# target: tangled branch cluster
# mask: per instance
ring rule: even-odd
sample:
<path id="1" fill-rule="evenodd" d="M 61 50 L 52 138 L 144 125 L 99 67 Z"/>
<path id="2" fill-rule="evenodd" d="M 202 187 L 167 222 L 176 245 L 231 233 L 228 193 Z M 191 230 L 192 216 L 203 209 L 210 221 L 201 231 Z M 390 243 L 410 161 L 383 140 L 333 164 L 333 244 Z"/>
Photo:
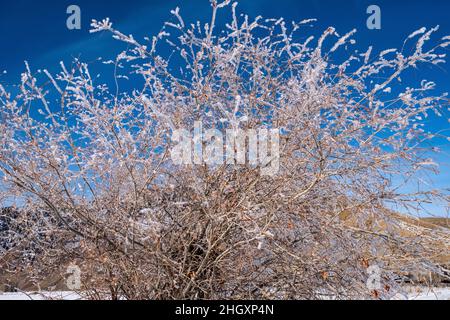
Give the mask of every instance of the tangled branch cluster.
<path id="1" fill-rule="evenodd" d="M 110 32 L 114 38 L 126 43 L 128 47 L 115 60 L 104 62 L 114 66 L 113 83 L 100 84 L 99 79 L 91 76 L 88 65 L 77 60 L 69 67 L 61 63 L 62 71 L 55 76 L 47 72 L 33 73 L 28 66 L 21 79 L 20 92 L 12 94 L 0 85 L 0 169 L 3 179 L 1 195 L 6 199 L 14 199 L 26 219 L 27 236 L 11 231 L 2 233 L 17 246 L 1 250 L 0 263 L 12 269 L 31 264 L 34 270 L 61 273 L 68 262 L 78 263 L 83 273 L 81 293 L 92 298 L 163 299 L 250 299 L 358 298 L 389 297 L 398 288 L 398 278 L 413 271 L 441 270 L 433 258 L 440 245 L 448 247 L 448 232 L 440 229 L 422 238 L 423 230 L 403 226 L 398 215 L 387 209 L 394 204 L 412 204 L 443 195 L 434 190 L 410 195 L 396 191 L 391 181 L 400 171 L 407 181 L 421 170 L 433 168 L 433 163 L 424 156 L 424 145 L 439 134 L 425 131 L 421 119 L 433 112 L 439 115 L 446 112 L 447 95 L 435 95 L 435 83 L 423 81 L 416 87 L 403 87 L 400 77 L 403 73 L 422 64 L 438 64 L 444 61 L 443 48 L 450 44 L 450 37 L 444 37 L 436 46 L 426 49 L 428 41 L 437 28 L 416 30 L 405 42 L 402 49 L 346 54 L 344 48 L 353 44 L 354 30 L 341 37 L 331 26 L 319 38 L 305 37 L 303 31 L 313 20 L 289 24 L 282 19 L 277 20 L 236 16 L 236 4 L 212 2 L 212 18 L 208 24 L 185 24 L 177 9 L 172 12 L 175 20 L 167 23 L 159 34 L 144 44 L 114 29 L 110 20 L 92 21 L 92 32 Z M 280 170 L 275 176 L 263 176 L 257 168 L 226 163 L 213 167 L 205 165 L 175 166 L 170 159 L 171 133 L 178 128 L 193 129 L 195 121 L 201 121 L 204 128 L 233 129 L 280 128 Z M 367 266 L 378 263 L 383 271 L 380 290 L 367 289 Z M 216 15 L 230 6 L 232 18 L 222 29 L 216 23 Z M 35 245 L 33 259 L 22 262 L 31 240 Z M 169 46 L 172 51 L 166 58 L 159 54 L 159 47 Z M 120 90 L 119 84 L 128 81 L 134 90 Z"/>

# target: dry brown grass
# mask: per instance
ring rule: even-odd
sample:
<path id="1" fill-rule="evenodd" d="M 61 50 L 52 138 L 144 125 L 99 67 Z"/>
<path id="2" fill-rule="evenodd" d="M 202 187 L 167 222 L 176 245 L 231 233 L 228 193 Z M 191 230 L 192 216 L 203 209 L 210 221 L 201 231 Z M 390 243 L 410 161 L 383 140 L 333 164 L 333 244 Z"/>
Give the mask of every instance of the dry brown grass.
<path id="1" fill-rule="evenodd" d="M 431 229 L 432 228 L 436 226 L 440 226 L 442 227 L 449 228 L 450 230 L 450 218 L 445 218 L 432 217 L 428 218 L 421 218 L 420 221 L 425 222 L 426 222 L 426 225 L 430 225 Z"/>

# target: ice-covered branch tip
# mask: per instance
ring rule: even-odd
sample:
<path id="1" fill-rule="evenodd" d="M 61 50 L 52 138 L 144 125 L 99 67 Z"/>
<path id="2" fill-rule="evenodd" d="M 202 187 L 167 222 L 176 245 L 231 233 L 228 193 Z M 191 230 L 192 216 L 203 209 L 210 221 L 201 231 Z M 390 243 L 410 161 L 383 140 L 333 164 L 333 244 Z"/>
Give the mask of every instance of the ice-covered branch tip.
<path id="1" fill-rule="evenodd" d="M 90 33 L 94 33 L 107 30 L 111 30 L 112 26 L 112 23 L 110 22 L 110 18 L 104 18 L 106 19 L 102 19 L 100 22 L 94 19 L 92 21 L 90 25 L 92 28 L 91 30 L 90 28 Z"/>

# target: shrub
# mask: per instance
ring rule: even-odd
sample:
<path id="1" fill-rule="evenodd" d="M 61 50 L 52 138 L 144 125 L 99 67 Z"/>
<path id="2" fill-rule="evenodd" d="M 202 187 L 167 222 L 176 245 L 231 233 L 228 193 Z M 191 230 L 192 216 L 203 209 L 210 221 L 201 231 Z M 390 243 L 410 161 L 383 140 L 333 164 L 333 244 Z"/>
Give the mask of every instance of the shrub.
<path id="1" fill-rule="evenodd" d="M 344 47 L 353 44 L 354 30 L 340 37 L 331 26 L 318 39 L 295 36 L 313 20 L 290 24 L 282 20 L 238 18 L 235 3 L 231 7 L 231 21 L 222 30 L 215 22 L 217 13 L 230 4 L 212 1 L 212 20 L 205 25 L 184 23 L 177 9 L 173 11 L 174 21 L 166 23 L 162 31 L 145 45 L 113 28 L 110 20 L 92 21 L 92 32 L 110 32 L 114 38 L 126 43 L 127 48 L 112 62 L 115 71 L 111 86 L 91 77 L 88 64 L 76 60 L 55 76 L 46 71 L 34 74 L 28 66 L 22 76 L 19 94 L 10 94 L 0 85 L 1 120 L 0 169 L 4 177 L 4 196 L 17 198 L 21 206 L 31 212 L 46 211 L 56 219 L 46 225 L 30 224 L 30 232 L 64 235 L 58 247 L 40 252 L 41 266 L 53 266 L 59 261 L 73 260 L 81 266 L 83 279 L 82 293 L 92 298 L 162 299 L 357 298 L 389 297 L 395 289 L 397 275 L 417 269 L 439 271 L 432 258 L 436 250 L 428 245 L 420 229 L 405 236 L 405 227 L 389 208 L 394 204 L 418 203 L 442 195 L 436 191 L 409 194 L 396 192 L 391 181 L 400 171 L 409 179 L 421 171 L 433 169 L 433 163 L 424 157 L 423 145 L 437 136 L 424 130 L 421 118 L 432 112 L 442 114 L 448 101 L 446 95 L 435 94 L 435 84 L 427 81 L 405 88 L 399 80 L 403 73 L 422 64 L 438 64 L 444 61 L 442 49 L 450 43 L 447 36 L 427 50 L 427 42 L 437 29 L 419 29 L 406 40 L 401 49 L 348 54 Z M 280 129 L 279 157 L 274 153 L 271 161 L 279 161 L 279 172 L 269 176 L 252 166 L 227 163 L 220 165 L 175 165 L 170 157 L 173 146 L 172 133 L 181 127 L 191 132 L 196 121 L 200 121 L 204 129 L 235 130 Z M 367 288 L 367 267 L 378 264 L 382 271 L 380 288 Z M 434 234 L 434 241 L 445 241 L 448 231 Z M 121 90 L 118 84 L 127 79 L 133 90 Z M 57 94 L 58 108 L 49 101 Z M 164 57 L 165 45 L 173 50 Z"/>

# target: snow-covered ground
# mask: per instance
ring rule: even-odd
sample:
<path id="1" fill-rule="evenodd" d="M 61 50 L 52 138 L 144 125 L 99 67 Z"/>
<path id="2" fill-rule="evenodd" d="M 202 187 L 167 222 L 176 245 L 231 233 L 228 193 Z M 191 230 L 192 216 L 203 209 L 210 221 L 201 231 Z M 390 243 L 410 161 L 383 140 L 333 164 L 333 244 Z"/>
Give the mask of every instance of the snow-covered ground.
<path id="1" fill-rule="evenodd" d="M 3 292 L 5 293 L 0 292 L 0 300 L 77 300 L 81 298 L 77 293 L 68 291 L 56 291 L 54 292 L 29 292 L 31 293 L 23 292 Z"/>
<path id="2" fill-rule="evenodd" d="M 450 287 L 440 287 L 431 288 L 419 287 L 409 287 L 405 289 L 407 296 L 399 294 L 394 296 L 393 300 L 406 300 L 404 299 L 413 300 L 450 300 Z M 25 293 L 20 292 L 8 293 L 4 293 L 0 292 L 0 300 L 78 300 L 82 298 L 76 293 L 68 291 L 55 291 L 57 292 Z"/>
<path id="3" fill-rule="evenodd" d="M 405 289 L 407 296 L 398 294 L 394 296 L 393 300 L 407 300 L 405 299 L 412 300 L 450 300 L 450 287 L 435 287 L 431 288 L 425 287 L 406 287 Z"/>

